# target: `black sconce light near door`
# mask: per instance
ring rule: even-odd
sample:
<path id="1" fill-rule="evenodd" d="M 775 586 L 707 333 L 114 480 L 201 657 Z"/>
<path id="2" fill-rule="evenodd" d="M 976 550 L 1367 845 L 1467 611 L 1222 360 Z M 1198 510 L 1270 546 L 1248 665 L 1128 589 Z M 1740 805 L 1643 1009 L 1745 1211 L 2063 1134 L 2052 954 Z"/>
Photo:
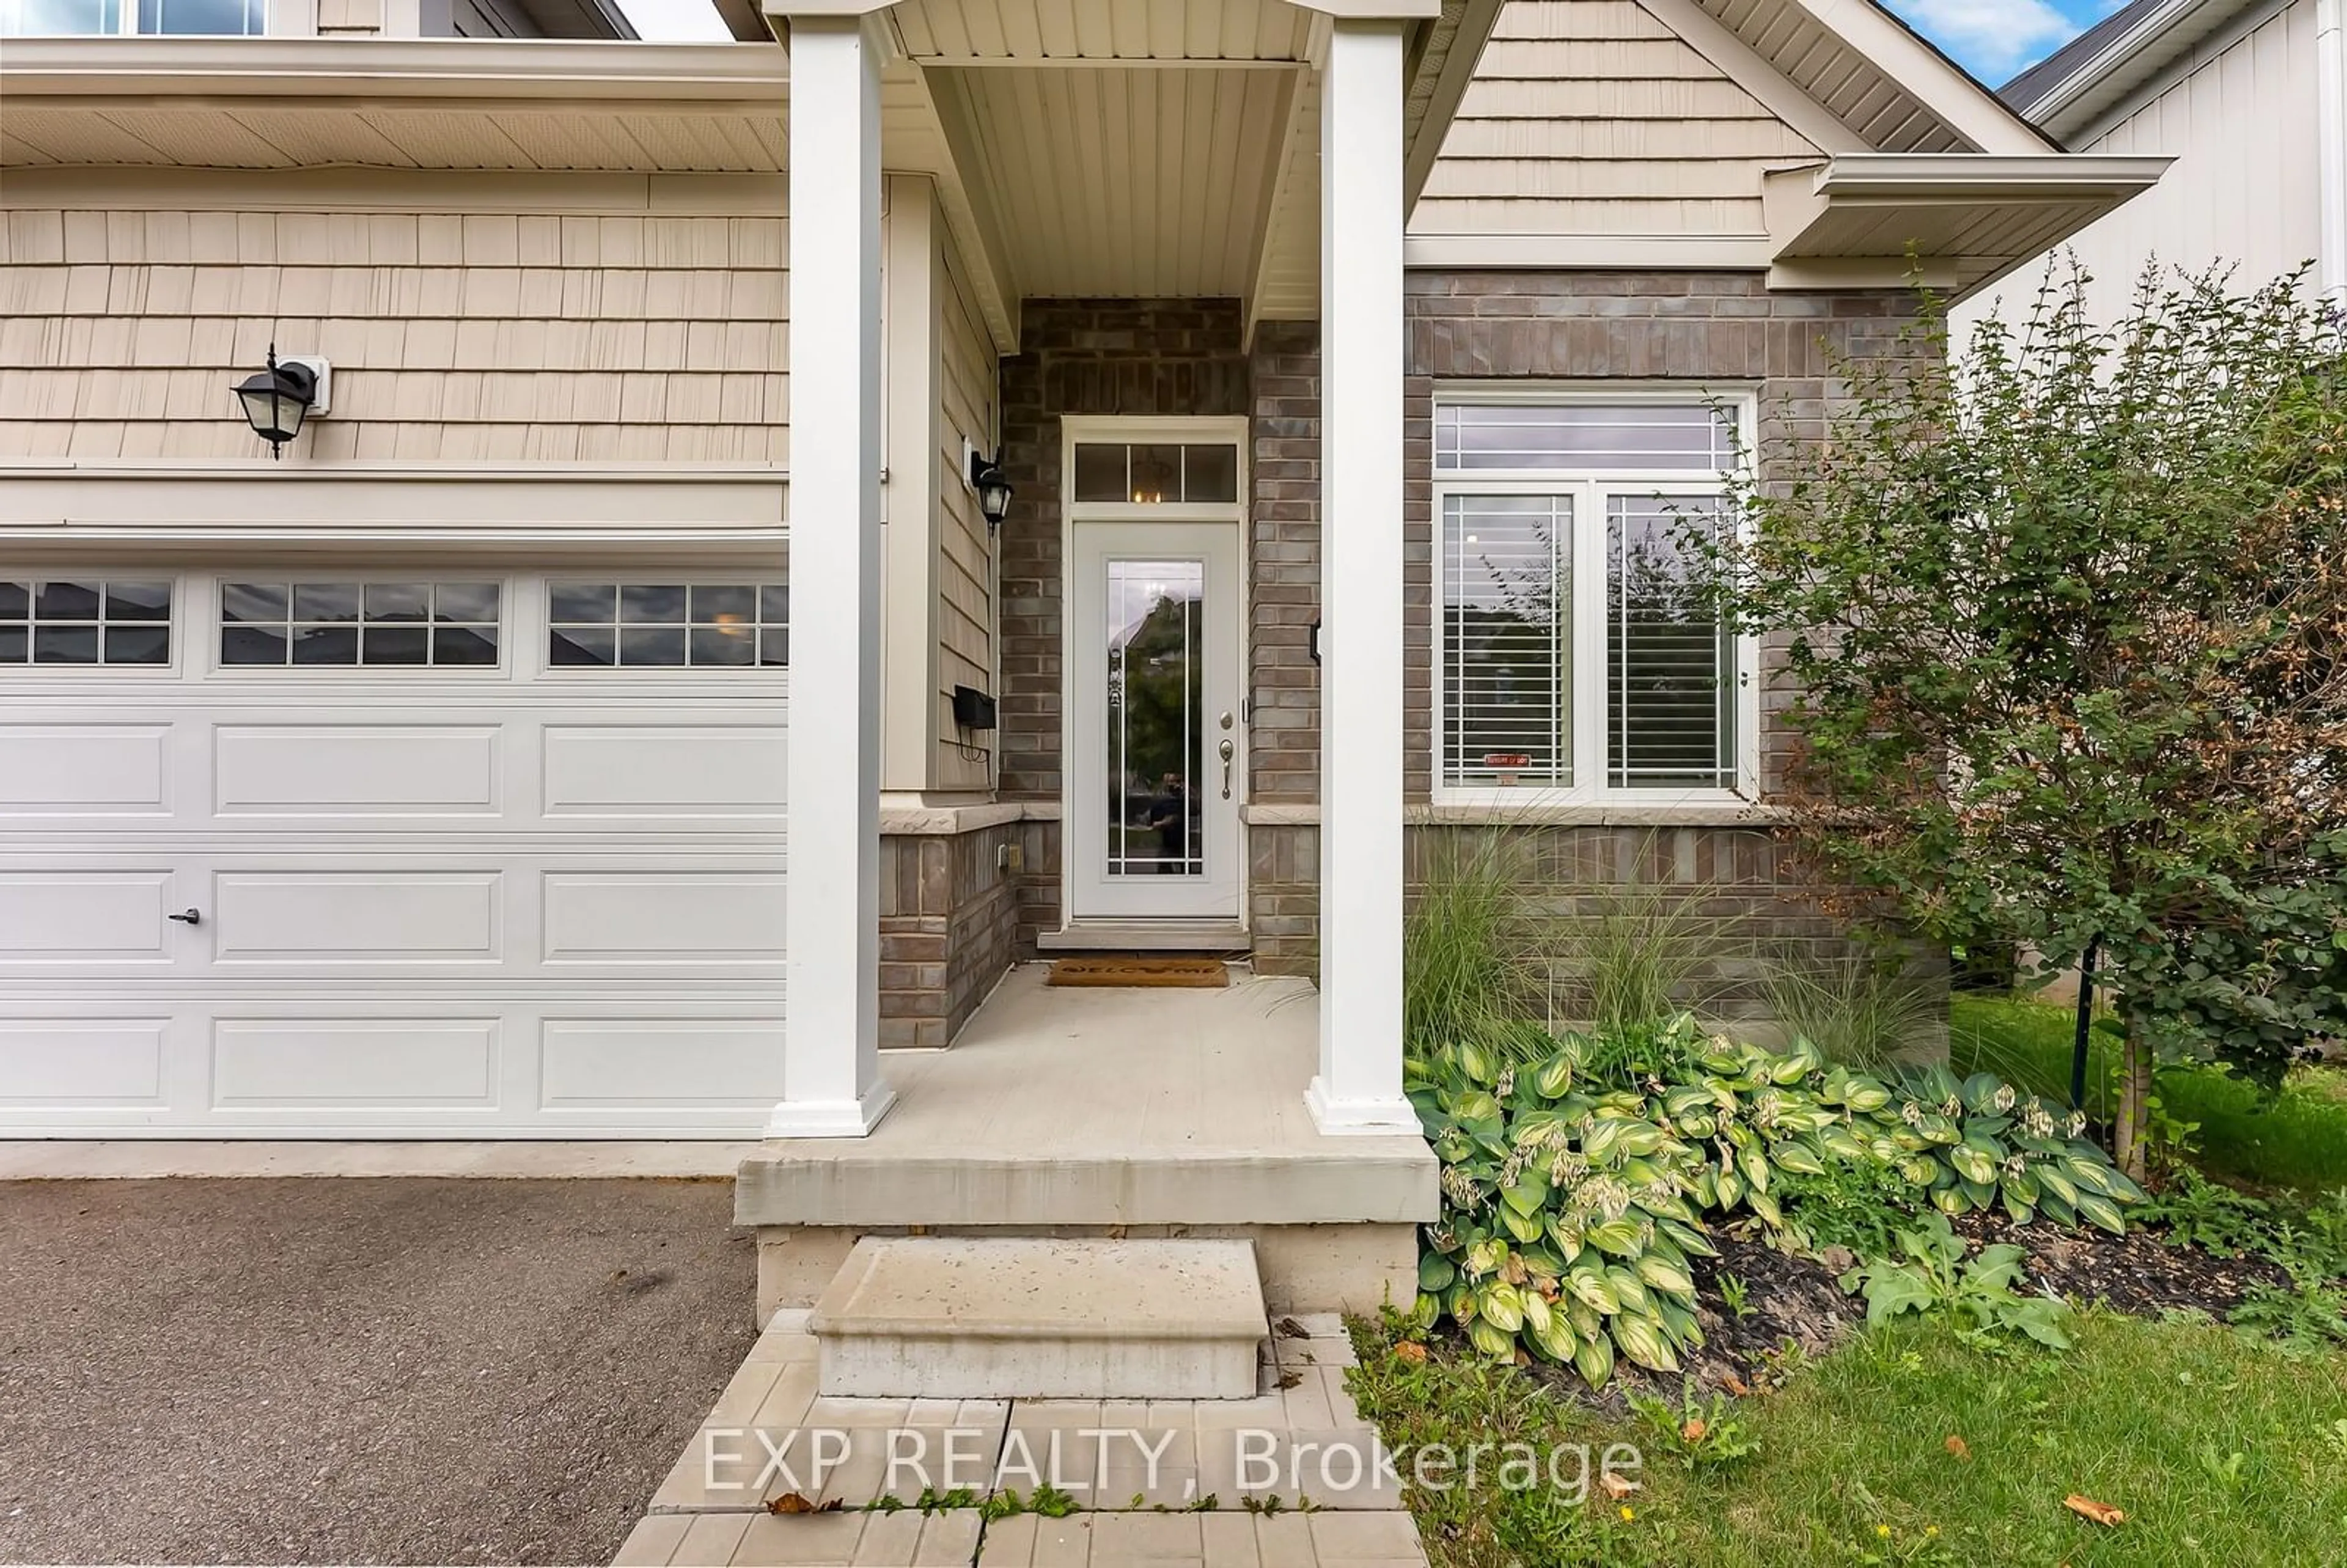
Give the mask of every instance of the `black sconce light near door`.
<path id="1" fill-rule="evenodd" d="M 977 495 L 981 512 L 987 520 L 990 531 L 999 528 L 1007 515 L 1014 491 L 1003 470 L 999 458 L 987 458 L 972 446 L 967 448 L 967 480 Z"/>
<path id="2" fill-rule="evenodd" d="M 324 359 L 302 356 L 280 360 L 272 342 L 269 348 L 266 369 L 233 385 L 246 417 L 255 434 L 270 444 L 272 458 L 281 458 L 284 445 L 297 437 L 307 415 L 326 412 L 330 366 Z"/>

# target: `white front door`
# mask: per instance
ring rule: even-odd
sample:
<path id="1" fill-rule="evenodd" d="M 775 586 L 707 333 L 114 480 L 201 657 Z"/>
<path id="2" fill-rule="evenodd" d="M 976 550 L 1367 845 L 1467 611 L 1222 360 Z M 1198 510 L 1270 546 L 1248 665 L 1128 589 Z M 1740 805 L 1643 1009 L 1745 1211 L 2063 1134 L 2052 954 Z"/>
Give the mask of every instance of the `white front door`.
<path id="1" fill-rule="evenodd" d="M 1068 557 L 1068 683 L 1065 743 L 1068 896 L 1071 919 L 1237 919 L 1243 882 L 1239 809 L 1245 774 L 1245 732 L 1240 710 L 1239 525 L 1235 521 L 1085 521 L 1071 524 Z"/>

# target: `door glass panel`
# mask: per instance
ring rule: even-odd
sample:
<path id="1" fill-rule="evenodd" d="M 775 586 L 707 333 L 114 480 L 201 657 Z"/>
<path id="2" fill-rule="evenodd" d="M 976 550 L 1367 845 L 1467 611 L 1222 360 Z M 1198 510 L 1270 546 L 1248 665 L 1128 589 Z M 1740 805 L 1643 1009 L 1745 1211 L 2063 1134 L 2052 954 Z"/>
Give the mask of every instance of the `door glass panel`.
<path id="1" fill-rule="evenodd" d="M 1110 559 L 1106 564 L 1106 771 L 1109 791 L 1104 874 L 1110 877 L 1205 876 L 1202 813 L 1206 779 L 1204 700 L 1204 562 L 1197 559 Z"/>

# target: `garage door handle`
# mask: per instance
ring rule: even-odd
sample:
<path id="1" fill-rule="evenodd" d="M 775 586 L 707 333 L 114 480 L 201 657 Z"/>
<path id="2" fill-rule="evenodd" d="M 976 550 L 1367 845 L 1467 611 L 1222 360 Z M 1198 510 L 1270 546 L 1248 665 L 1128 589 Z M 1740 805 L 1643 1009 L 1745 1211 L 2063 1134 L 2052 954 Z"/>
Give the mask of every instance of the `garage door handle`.
<path id="1" fill-rule="evenodd" d="M 187 924 L 191 927 L 200 925 L 201 916 L 198 908 L 190 907 L 183 912 L 167 915 L 167 918 L 172 921 Z"/>

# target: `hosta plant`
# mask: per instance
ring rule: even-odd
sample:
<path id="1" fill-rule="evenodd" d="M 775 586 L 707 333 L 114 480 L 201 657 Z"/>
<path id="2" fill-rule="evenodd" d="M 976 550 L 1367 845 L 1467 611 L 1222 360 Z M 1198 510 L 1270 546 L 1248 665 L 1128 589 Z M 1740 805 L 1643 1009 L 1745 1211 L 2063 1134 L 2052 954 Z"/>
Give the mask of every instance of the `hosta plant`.
<path id="1" fill-rule="evenodd" d="M 1594 1386 L 1607 1380 L 1618 1357 L 1655 1371 L 1676 1370 L 1682 1350 L 1700 1342 L 1691 1258 L 1713 1255 L 1706 1218 L 1748 1214 L 1780 1235 L 1787 1220 L 1773 1189 L 1780 1173 L 1820 1174 L 1838 1163 L 1869 1162 L 1894 1170 L 1948 1214 L 2000 1204 L 2018 1220 L 2044 1214 L 2122 1228 L 2121 1204 L 2140 1197 L 2072 1127 L 1992 1079 L 1960 1083 L 1942 1071 L 1892 1084 L 1827 1062 L 1803 1041 L 1779 1052 L 1703 1034 L 1683 1017 L 1636 1052 L 1637 1071 L 1593 1077 L 1591 1063 L 1623 1061 L 1619 1044 L 1573 1035 L 1505 1052 L 1471 1040 L 1410 1059 L 1405 1083 L 1441 1165 L 1442 1219 L 1427 1232 L 1415 1315 L 1428 1327 L 1446 1317 L 1495 1359 L 1523 1354 L 1573 1366 Z"/>

